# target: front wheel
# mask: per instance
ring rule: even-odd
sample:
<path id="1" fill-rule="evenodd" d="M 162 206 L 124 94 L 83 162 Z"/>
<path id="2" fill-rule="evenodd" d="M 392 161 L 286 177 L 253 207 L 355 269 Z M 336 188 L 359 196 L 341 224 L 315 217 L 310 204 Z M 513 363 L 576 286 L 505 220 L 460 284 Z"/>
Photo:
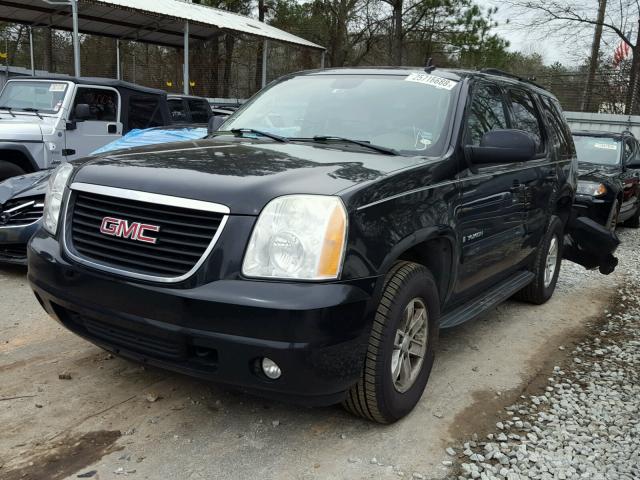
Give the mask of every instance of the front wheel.
<path id="1" fill-rule="evenodd" d="M 555 289 L 561 266 L 563 247 L 563 225 L 561 221 L 558 217 L 552 216 L 547 230 L 538 248 L 533 266 L 534 279 L 529 285 L 517 293 L 514 298 L 536 304 L 543 304 L 551 298 Z"/>
<path id="2" fill-rule="evenodd" d="M 26 172 L 20 167 L 12 163 L 5 161 L 0 161 L 0 182 L 13 177 L 25 174 Z"/>
<path id="3" fill-rule="evenodd" d="M 433 363 L 438 334 L 439 316 L 439 295 L 434 278 L 424 266 L 409 262 L 397 262 L 386 276 L 381 299 L 376 312 L 370 336 L 364 367 L 359 381 L 349 391 L 343 405 L 351 413 L 379 423 L 392 423 L 407 415 L 419 401 L 427 383 Z"/>

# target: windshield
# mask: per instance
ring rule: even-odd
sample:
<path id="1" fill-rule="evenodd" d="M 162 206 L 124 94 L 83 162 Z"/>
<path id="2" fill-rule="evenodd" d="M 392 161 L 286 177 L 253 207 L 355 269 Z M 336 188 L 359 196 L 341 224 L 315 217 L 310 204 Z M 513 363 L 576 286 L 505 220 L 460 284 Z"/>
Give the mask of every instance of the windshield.
<path id="1" fill-rule="evenodd" d="M 18 111 L 28 109 L 36 109 L 42 113 L 57 113 L 62 106 L 68 87 L 66 83 L 59 82 L 37 81 L 9 81 L 0 95 L 0 108 L 10 108 Z"/>
<path id="2" fill-rule="evenodd" d="M 220 129 L 224 131 L 235 129 L 253 129 L 295 139 L 311 139 L 315 137 L 340 137 L 361 141 L 411 154 L 432 155 L 440 152 L 444 145 L 447 120 L 457 82 L 421 72 L 417 72 L 408 76 L 386 75 L 303 75 L 280 82 L 264 91 L 230 118 Z"/>
<path id="3" fill-rule="evenodd" d="M 617 165 L 620 161 L 621 141 L 612 138 L 583 136 L 574 135 L 574 141 L 576 148 L 579 163 L 586 163 L 600 165 Z"/>

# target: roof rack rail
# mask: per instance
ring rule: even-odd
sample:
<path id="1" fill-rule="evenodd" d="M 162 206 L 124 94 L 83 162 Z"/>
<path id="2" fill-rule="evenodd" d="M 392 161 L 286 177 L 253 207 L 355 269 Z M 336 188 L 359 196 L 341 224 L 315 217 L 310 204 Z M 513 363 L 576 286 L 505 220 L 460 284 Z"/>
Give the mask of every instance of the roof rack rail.
<path id="1" fill-rule="evenodd" d="M 517 75 L 499 69 L 493 68 L 484 68 L 479 71 L 482 73 L 506 77 L 515 79 L 535 86 L 546 91 L 549 91 L 549 89 L 535 82 L 534 79 L 524 78 Z"/>

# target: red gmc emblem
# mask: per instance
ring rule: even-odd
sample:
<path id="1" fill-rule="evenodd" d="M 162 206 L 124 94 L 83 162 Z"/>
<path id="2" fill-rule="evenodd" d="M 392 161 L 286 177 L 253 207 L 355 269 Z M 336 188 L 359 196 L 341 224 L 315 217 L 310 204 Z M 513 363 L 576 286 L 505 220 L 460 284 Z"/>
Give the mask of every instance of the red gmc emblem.
<path id="1" fill-rule="evenodd" d="M 157 243 L 157 238 L 146 235 L 146 232 L 159 232 L 160 227 L 155 225 L 145 224 L 138 222 L 130 222 L 126 220 L 110 217 L 104 217 L 100 227 L 100 232 L 106 235 L 134 240 L 146 243 L 155 244 Z"/>

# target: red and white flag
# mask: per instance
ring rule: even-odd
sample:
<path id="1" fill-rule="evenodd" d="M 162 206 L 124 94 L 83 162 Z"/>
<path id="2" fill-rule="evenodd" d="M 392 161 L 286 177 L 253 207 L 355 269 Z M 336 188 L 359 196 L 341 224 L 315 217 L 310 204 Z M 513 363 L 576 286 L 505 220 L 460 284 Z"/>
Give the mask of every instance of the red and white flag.
<path id="1" fill-rule="evenodd" d="M 621 62 L 629 57 L 631 53 L 631 48 L 628 43 L 623 40 L 622 39 L 617 46 L 614 51 L 613 60 L 614 66 L 618 66 Z"/>

